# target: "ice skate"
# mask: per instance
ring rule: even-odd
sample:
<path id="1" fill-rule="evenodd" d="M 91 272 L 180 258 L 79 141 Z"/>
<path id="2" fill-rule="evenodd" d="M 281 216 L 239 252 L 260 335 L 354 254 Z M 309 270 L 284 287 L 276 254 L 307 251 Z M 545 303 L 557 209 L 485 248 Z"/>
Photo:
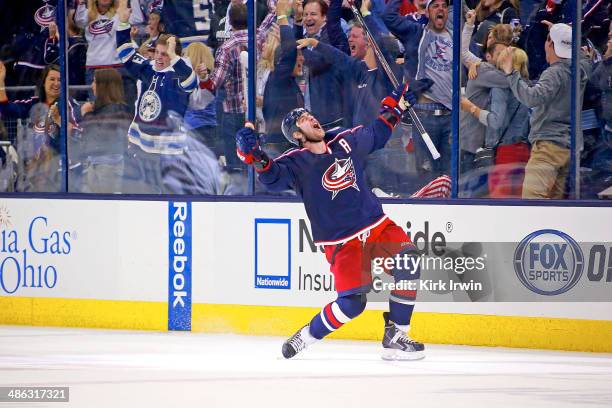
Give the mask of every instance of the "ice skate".
<path id="1" fill-rule="evenodd" d="M 293 357 L 308 346 L 318 340 L 312 336 L 309 331 L 309 325 L 305 325 L 285 342 L 282 347 L 282 353 L 285 358 L 289 359 Z"/>
<path id="2" fill-rule="evenodd" d="M 389 312 L 384 312 L 383 316 L 385 320 L 385 329 L 382 343 L 383 347 L 382 359 L 387 360 L 418 360 L 424 358 L 424 345 L 412 339 L 395 325 L 396 324 L 389 319 Z"/>

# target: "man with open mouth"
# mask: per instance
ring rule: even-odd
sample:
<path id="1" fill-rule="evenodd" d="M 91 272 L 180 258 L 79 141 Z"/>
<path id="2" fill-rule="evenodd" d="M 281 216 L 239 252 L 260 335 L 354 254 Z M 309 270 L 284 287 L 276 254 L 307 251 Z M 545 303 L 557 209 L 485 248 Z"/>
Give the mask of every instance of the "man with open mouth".
<path id="1" fill-rule="evenodd" d="M 414 107 L 415 110 L 441 156 L 438 160 L 433 161 L 428 150 L 417 130 L 413 128 L 413 133 L 417 170 L 424 183 L 449 172 L 450 166 L 450 143 L 451 127 L 453 40 L 452 31 L 447 28 L 449 13 L 449 0 L 427 0 L 426 7 L 428 15 L 427 25 L 413 19 L 415 18 L 401 16 L 398 11 L 401 0 L 391 0 L 385 8 L 382 18 L 391 33 L 401 41 L 405 49 L 404 78 L 410 80 L 428 78 L 433 81 L 433 85 L 420 96 L 418 102 Z"/>
<path id="2" fill-rule="evenodd" d="M 337 71 L 332 69 L 331 65 L 322 59 L 317 51 L 310 48 L 303 48 L 304 62 L 304 75 L 306 83 L 304 94 L 304 106 L 316 116 L 325 128 L 331 128 L 335 126 L 351 126 L 351 121 L 346 108 L 345 81 Z M 332 0 L 330 6 L 323 0 L 305 0 L 302 15 L 296 15 L 294 19 L 294 27 L 296 40 L 307 38 L 314 38 L 323 43 L 332 45 L 348 55 L 350 52 L 347 38 L 339 25 L 327 25 L 328 18 L 339 21 L 342 4 L 341 0 Z"/>
<path id="3" fill-rule="evenodd" d="M 294 189 L 302 199 L 311 224 L 315 244 L 324 246 L 338 295 L 337 299 L 327 305 L 282 345 L 282 353 L 285 358 L 292 358 L 312 344 L 320 340 L 363 312 L 367 303 L 366 294 L 373 288 L 372 264 L 376 259 L 395 256 L 416 257 L 415 248 L 406 233 L 385 215 L 379 200 L 370 190 L 364 174 L 367 159 L 371 153 L 384 147 L 408 106 L 416 102 L 416 98 L 406 85 L 401 85 L 382 101 L 378 117 L 368 125 L 347 129 L 341 128 L 325 131 L 316 117 L 304 108 L 293 109 L 284 119 L 281 130 L 288 141 L 299 147 L 284 154 L 272 161 L 261 148 L 259 137 L 250 122 L 236 134 L 237 155 L 242 161 L 255 167 L 260 182 L 271 191 Z M 424 358 L 424 345 L 407 337 L 417 289 L 406 288 L 420 276 L 418 266 L 407 269 L 389 265 L 384 270 L 391 275 L 396 283 L 404 282 L 400 289 L 394 288 L 389 291 L 389 312 L 384 312 L 383 360 L 411 360 Z"/>

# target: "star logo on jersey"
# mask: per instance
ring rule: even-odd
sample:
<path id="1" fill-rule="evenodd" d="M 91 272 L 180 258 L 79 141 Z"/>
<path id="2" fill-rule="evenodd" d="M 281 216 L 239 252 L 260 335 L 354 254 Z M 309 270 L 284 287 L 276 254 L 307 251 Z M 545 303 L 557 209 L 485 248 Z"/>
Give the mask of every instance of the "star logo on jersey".
<path id="1" fill-rule="evenodd" d="M 55 7 L 48 4 L 48 0 L 46 0 L 44 6 L 40 8 L 35 12 L 34 19 L 37 24 L 41 27 L 41 32 L 45 28 L 49 26 L 50 23 L 55 21 Z"/>
<path id="2" fill-rule="evenodd" d="M 89 25 L 88 30 L 90 34 L 94 36 L 107 34 L 111 32 L 113 28 L 114 22 L 113 20 L 106 19 L 102 19 L 93 22 Z"/>
<path id="3" fill-rule="evenodd" d="M 138 112 L 141 119 L 146 122 L 151 122 L 158 118 L 161 112 L 162 108 L 162 104 L 159 95 L 151 90 L 147 90 L 143 95 L 140 101 Z"/>
<path id="4" fill-rule="evenodd" d="M 359 192 L 359 189 L 357 183 L 356 173 L 351 158 L 341 159 L 336 158 L 334 163 L 324 172 L 322 179 L 322 186 L 328 191 L 332 192 L 332 201 L 340 191 L 349 188 L 353 188 Z"/>

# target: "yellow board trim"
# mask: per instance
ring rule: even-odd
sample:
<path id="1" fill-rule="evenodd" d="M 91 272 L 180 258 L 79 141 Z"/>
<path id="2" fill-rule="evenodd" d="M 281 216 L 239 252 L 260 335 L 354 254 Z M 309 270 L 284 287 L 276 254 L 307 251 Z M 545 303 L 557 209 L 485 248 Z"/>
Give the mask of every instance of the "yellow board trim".
<path id="1" fill-rule="evenodd" d="M 167 302 L 124 301 L 85 299 L 41 298 L 7 297 L 0 297 L 0 324 L 42 326 L 119 329 L 150 330 L 167 330 Z"/>
<path id="2" fill-rule="evenodd" d="M 552 318 L 433 313 L 416 312 L 413 316 L 410 335 L 414 338 L 425 343 L 470 345 L 599 352 L 612 352 L 612 321 Z M 203 332 L 285 336 L 289 336 L 310 320 L 320 309 L 293 307 L 226 305 L 215 305 L 195 304 L 192 309 L 192 331 Z M 381 340 L 383 329 L 383 321 L 380 311 L 366 310 L 362 315 L 343 326 L 341 330 L 332 333 L 329 338 L 342 339 Z"/>
<path id="3" fill-rule="evenodd" d="M 612 352 L 612 321 L 551 318 L 433 313 L 416 312 L 411 327 L 411 335 L 416 339 L 426 343 L 471 345 L 600 352 Z M 13 325 L 48 326 L 167 331 L 167 302 L 156 302 L 47 298 L 0 297 L 0 324 Z M 320 309 L 299 307 L 195 304 L 192 307 L 192 331 L 197 332 L 246 334 L 250 335 L 289 336 L 313 317 Z M 381 340 L 383 322 L 380 311 L 368 310 L 329 337 L 336 339 Z"/>

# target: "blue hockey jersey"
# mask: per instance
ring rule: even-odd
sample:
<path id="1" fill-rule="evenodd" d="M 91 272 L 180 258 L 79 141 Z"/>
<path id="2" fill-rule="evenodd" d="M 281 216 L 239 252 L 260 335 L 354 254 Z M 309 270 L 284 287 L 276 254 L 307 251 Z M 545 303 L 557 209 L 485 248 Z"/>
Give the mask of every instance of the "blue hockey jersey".
<path id="1" fill-rule="evenodd" d="M 137 145 L 144 151 L 148 153 L 165 154 L 182 154 L 186 135 L 179 129 L 189 103 L 189 95 L 198 85 L 197 78 L 193 70 L 186 61 L 178 57 L 174 59 L 169 67 L 163 70 L 157 71 L 152 64 L 137 52 L 137 45 L 130 40 L 130 27 L 119 27 L 117 31 L 117 50 L 120 60 L 132 75 L 141 82 L 136 108 L 135 117 L 129 129 L 128 138 L 130 142 Z"/>
<path id="2" fill-rule="evenodd" d="M 55 21 L 57 0 L 32 0 L 21 4 L 16 4 L 6 5 L 5 13 L 10 9 L 9 15 L 13 17 L 15 27 L 3 27 L 3 30 L 8 30 L 15 29 L 11 46 L 13 55 L 15 59 L 15 69 L 18 79 L 17 85 L 31 82 L 31 76 L 35 77 L 39 77 L 39 72 L 43 70 L 46 64 L 44 59 L 45 43 L 49 35 L 48 25 Z"/>
<path id="3" fill-rule="evenodd" d="M 364 173 L 367 157 L 373 151 L 383 148 L 391 135 L 392 129 L 382 119 L 377 119 L 367 127 L 360 126 L 350 129 L 336 128 L 326 132 L 327 152 L 323 154 L 316 154 L 306 149 L 298 149 L 290 151 L 276 158 L 268 170 L 259 174 L 259 179 L 269 190 L 278 191 L 293 189 L 302 197 L 312 228 L 314 241 L 321 245 L 331 245 L 347 241 L 377 226 L 387 218 L 378 199 L 370 190 Z"/>
<path id="4" fill-rule="evenodd" d="M 167 32 L 172 33 L 180 37 L 199 36 L 209 37 L 211 29 L 211 24 L 214 14 L 214 0 L 163 0 L 162 20 L 166 27 Z"/>

